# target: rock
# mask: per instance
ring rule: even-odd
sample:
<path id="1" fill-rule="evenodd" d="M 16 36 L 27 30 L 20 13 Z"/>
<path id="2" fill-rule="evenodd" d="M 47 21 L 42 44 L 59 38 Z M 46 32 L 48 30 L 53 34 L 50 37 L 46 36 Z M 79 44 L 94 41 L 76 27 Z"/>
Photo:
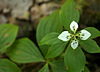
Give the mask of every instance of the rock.
<path id="1" fill-rule="evenodd" d="M 46 16 L 50 14 L 58 8 L 59 8 L 59 5 L 53 2 L 49 2 L 51 3 L 45 3 L 40 6 L 41 11 L 44 17 L 45 16 Z"/>
<path id="2" fill-rule="evenodd" d="M 7 20 L 5 16 L 1 15 L 0 16 L 0 24 L 4 24 L 7 23 Z"/>
<path id="3" fill-rule="evenodd" d="M 28 14 L 28 10 L 33 3 L 33 0 L 9 0 L 11 1 L 7 0 L 0 0 L 0 9 L 2 9 L 6 8 L 12 10 L 12 16 L 15 17 L 21 18 L 26 17 L 27 17 L 29 13 Z"/>
<path id="4" fill-rule="evenodd" d="M 51 2 L 49 3 L 45 3 L 39 6 L 40 5 L 36 5 L 31 8 L 31 14 L 32 20 L 39 19 L 41 17 L 46 16 L 50 14 L 55 10 L 60 7 L 59 6 L 59 5 L 55 3 Z"/>
<path id="5" fill-rule="evenodd" d="M 36 0 L 36 3 L 38 3 L 50 1 L 51 0 Z"/>

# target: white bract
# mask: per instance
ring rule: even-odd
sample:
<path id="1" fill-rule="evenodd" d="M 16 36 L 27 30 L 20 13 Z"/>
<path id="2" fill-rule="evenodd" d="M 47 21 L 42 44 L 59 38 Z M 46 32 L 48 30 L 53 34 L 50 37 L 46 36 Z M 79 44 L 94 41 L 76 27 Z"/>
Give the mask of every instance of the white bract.
<path id="1" fill-rule="evenodd" d="M 84 29 L 85 30 L 82 30 L 78 33 L 76 33 L 76 32 L 78 28 L 78 24 L 74 21 L 70 24 L 70 28 L 73 32 L 73 34 L 72 34 L 67 31 L 63 31 L 58 37 L 58 39 L 62 40 L 63 41 L 69 41 L 71 38 L 71 47 L 74 49 L 76 49 L 78 46 L 79 45 L 77 37 L 78 37 L 82 40 L 87 40 L 91 35 L 91 33 Z"/>

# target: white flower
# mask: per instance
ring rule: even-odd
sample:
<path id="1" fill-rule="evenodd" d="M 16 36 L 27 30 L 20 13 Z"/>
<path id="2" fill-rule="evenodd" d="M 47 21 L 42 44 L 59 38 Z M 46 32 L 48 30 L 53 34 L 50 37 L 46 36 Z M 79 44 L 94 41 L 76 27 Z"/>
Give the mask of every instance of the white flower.
<path id="1" fill-rule="evenodd" d="M 79 43 L 78 42 L 77 38 L 75 37 L 78 37 L 82 40 L 87 40 L 91 35 L 91 33 L 86 30 L 81 30 L 80 33 L 76 34 L 76 32 L 78 28 L 78 24 L 74 21 L 70 24 L 70 28 L 73 32 L 73 34 L 72 34 L 67 31 L 63 31 L 58 37 L 58 39 L 62 40 L 63 41 L 70 41 L 68 40 L 72 39 L 71 42 L 72 40 L 71 45 L 71 46 L 74 50 L 75 49 L 77 48 Z"/>
<path id="2" fill-rule="evenodd" d="M 91 35 L 91 33 L 90 33 L 86 30 L 81 30 L 80 33 L 80 39 L 83 40 L 87 40 Z"/>
<path id="3" fill-rule="evenodd" d="M 76 32 L 78 28 L 78 24 L 74 21 L 70 24 L 70 29 L 75 33 Z"/>
<path id="4" fill-rule="evenodd" d="M 75 49 L 78 47 L 78 40 L 74 40 L 71 42 L 71 46 L 74 50 Z"/>
<path id="5" fill-rule="evenodd" d="M 69 41 L 71 37 L 70 35 L 72 35 L 67 31 L 63 31 L 58 37 L 59 39 L 65 41 Z"/>

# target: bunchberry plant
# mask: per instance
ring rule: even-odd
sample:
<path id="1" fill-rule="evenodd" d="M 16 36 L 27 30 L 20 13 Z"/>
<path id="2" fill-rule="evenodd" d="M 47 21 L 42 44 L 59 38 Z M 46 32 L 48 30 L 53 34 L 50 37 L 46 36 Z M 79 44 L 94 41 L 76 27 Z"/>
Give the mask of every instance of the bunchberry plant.
<path id="1" fill-rule="evenodd" d="M 78 24 L 74 21 L 70 24 L 70 29 L 74 32 L 72 34 L 67 31 L 63 31 L 58 37 L 58 39 L 62 40 L 63 41 L 69 41 L 71 38 L 72 43 L 71 41 L 71 46 L 74 50 L 75 49 L 78 47 L 79 43 L 78 39 L 76 38 L 80 38 L 82 40 L 86 40 L 91 36 L 91 32 L 90 34 L 87 30 L 82 30 L 79 32 L 78 33 L 76 32 L 78 28 Z"/>
<path id="2" fill-rule="evenodd" d="M 15 64 L 17 64 L 21 65 L 19 64 L 30 63 L 34 63 L 39 62 L 42 68 L 35 72 L 89 72 L 88 68 L 85 66 L 86 62 L 86 59 L 83 50 L 89 53 L 100 53 L 100 48 L 97 44 L 95 40 L 92 40 L 95 38 L 100 36 L 100 31 L 93 27 L 88 27 L 82 30 L 78 31 L 78 24 L 76 23 L 79 23 L 80 14 L 77 8 L 77 5 L 74 0 L 67 0 L 61 8 L 53 13 L 49 16 L 46 17 L 41 20 L 37 28 L 36 35 L 38 46 L 36 46 L 34 42 L 27 38 L 22 38 L 17 40 L 15 39 L 17 35 L 18 29 L 18 27 L 13 25 L 9 24 L 0 25 L 0 55 L 1 53 L 0 60 L 0 72 L 24 72 Z M 10 60 L 2 58 L 2 54 L 4 54 L 8 56 Z M 17 62 L 15 63 L 12 62 Z"/>
<path id="3" fill-rule="evenodd" d="M 10 24 L 0 24 L 0 72 L 21 72 L 20 68 L 14 63 L 6 58 L 2 56 L 4 55 L 2 54 L 5 54 L 8 48 L 12 45 L 16 38 L 18 31 L 18 26 Z"/>

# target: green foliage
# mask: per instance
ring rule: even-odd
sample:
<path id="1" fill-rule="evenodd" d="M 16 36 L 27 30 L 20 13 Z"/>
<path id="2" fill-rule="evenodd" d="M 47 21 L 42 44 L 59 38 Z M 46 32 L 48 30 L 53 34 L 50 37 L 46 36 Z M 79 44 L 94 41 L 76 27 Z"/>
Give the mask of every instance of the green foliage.
<path id="1" fill-rule="evenodd" d="M 36 35 L 38 43 L 46 34 L 53 32 L 61 32 L 62 30 L 62 26 L 59 16 L 60 18 L 59 14 L 59 11 L 57 11 L 55 12 L 49 16 L 42 19 L 40 22 L 38 26 Z"/>
<path id="2" fill-rule="evenodd" d="M 61 41 L 57 38 L 59 34 L 59 33 L 52 32 L 54 33 L 50 33 L 44 36 L 40 42 L 39 44 L 42 45 L 50 45 L 55 44 Z"/>
<path id="3" fill-rule="evenodd" d="M 7 48 L 10 46 L 11 46 L 15 39 L 18 31 L 18 27 L 14 25 L 10 24 L 3 24 L 1 25 L 0 26 L 0 53 L 2 53 L 6 52 Z"/>
<path id="4" fill-rule="evenodd" d="M 58 56 L 64 51 L 66 44 L 67 43 L 58 43 L 50 46 L 46 55 L 46 58 L 53 58 Z"/>
<path id="5" fill-rule="evenodd" d="M 85 59 L 84 53 L 82 51 L 80 47 L 78 47 L 78 48 L 74 50 L 69 46 L 67 49 L 66 53 L 65 51 L 64 60 L 65 64 L 67 68 L 67 72 L 82 72 L 84 70 L 85 62 L 86 62 Z"/>
<path id="6" fill-rule="evenodd" d="M 0 72 L 21 72 L 20 68 L 18 68 L 18 66 L 12 62 L 7 59 L 0 59 Z"/>
<path id="7" fill-rule="evenodd" d="M 49 47 L 47 51 L 46 58 L 53 58 L 59 56 L 64 50 L 67 43 L 61 41 L 56 37 L 58 37 L 58 33 L 49 33 L 51 34 L 47 34 L 40 42 L 40 45 L 46 45 L 44 44 L 49 45 Z"/>
<path id="8" fill-rule="evenodd" d="M 33 42 L 31 41 L 27 38 L 21 38 L 23 39 L 16 40 L 14 44 L 10 47 L 7 53 L 7 54 L 10 58 L 12 60 L 19 63 L 24 63 L 37 62 L 41 62 L 42 61 L 43 62 L 44 61 L 43 57 L 38 49 L 34 44 L 35 43 L 31 43 Z"/>
<path id="9" fill-rule="evenodd" d="M 42 39 L 39 43 L 41 51 L 43 52 L 44 56 L 46 56 L 48 50 L 50 45 L 54 44 L 57 44 L 55 43 L 60 41 L 57 39 L 57 35 L 58 37 L 59 33 L 53 33 L 55 32 L 48 34 L 42 38 Z M 51 44 L 51 43 L 52 43 L 53 44 Z"/>
<path id="10" fill-rule="evenodd" d="M 83 72 L 90 72 L 88 68 L 86 67 L 85 67 Z"/>
<path id="11" fill-rule="evenodd" d="M 49 68 L 47 63 L 45 66 L 44 64 L 44 67 L 38 72 L 49 72 Z"/>
<path id="12" fill-rule="evenodd" d="M 100 36 L 100 31 L 93 27 L 88 27 L 84 29 L 88 30 L 92 35 L 91 34 L 91 38 L 95 38 Z"/>
<path id="13" fill-rule="evenodd" d="M 80 44 L 82 48 L 86 51 L 90 53 L 100 53 L 100 48 L 94 40 L 90 39 L 89 39 L 85 41 L 80 41 Z"/>
<path id="14" fill-rule="evenodd" d="M 65 69 L 64 61 L 62 60 L 56 60 L 50 63 L 52 71 L 55 72 L 66 72 L 66 67 Z"/>
<path id="15" fill-rule="evenodd" d="M 60 18 L 62 22 L 61 22 L 64 26 L 65 29 L 70 30 L 69 27 L 71 22 L 74 21 L 78 22 L 80 17 L 79 12 L 77 9 L 76 4 L 74 0 L 67 0 L 61 8 L 60 13 L 61 18 L 60 16 Z"/>
<path id="16" fill-rule="evenodd" d="M 64 62 L 63 63 L 61 62 L 56 63 L 56 62 L 54 63 L 50 62 L 50 66 L 51 66 L 53 72 L 64 72 L 62 71 L 66 72 L 66 70 L 63 68 L 66 67 L 67 69 L 67 72 L 80 72 L 84 71 L 87 72 L 89 71 L 85 68 L 85 64 L 86 62 L 85 57 L 83 51 L 82 52 L 81 47 L 87 51 L 87 52 L 92 53 L 100 53 L 99 50 L 99 46 L 97 46 L 96 42 L 93 42 L 93 46 L 89 44 L 92 43 L 87 40 L 86 41 L 82 40 L 84 41 L 79 41 L 79 47 L 75 50 L 73 50 L 70 46 L 70 44 L 68 48 L 67 46 L 69 45 L 66 45 L 71 43 L 67 42 L 63 42 L 58 39 L 58 36 L 62 30 L 66 30 L 70 31 L 70 23 L 73 21 L 79 22 L 80 14 L 79 16 L 79 11 L 77 9 L 76 2 L 75 4 L 74 0 L 67 0 L 61 8 L 60 10 L 55 12 L 51 15 L 41 20 L 40 24 L 38 25 L 37 32 L 37 40 L 40 47 L 42 51 L 42 52 L 47 60 L 52 59 L 50 58 L 54 59 L 58 56 L 62 57 L 63 58 L 64 58 Z M 84 28 L 92 34 L 91 38 L 95 38 L 99 36 L 100 36 L 100 31 L 99 31 L 96 29 L 92 27 L 87 27 L 89 28 Z M 63 53 L 65 49 L 66 46 L 66 50 L 65 53 Z M 64 64 L 60 66 L 61 63 Z M 63 56 L 64 55 L 64 57 Z"/>
<path id="17" fill-rule="evenodd" d="M 82 48 L 89 53 L 100 53 L 100 48 L 94 40 L 91 39 L 94 38 L 95 38 L 100 36 L 100 31 L 95 28 L 91 27 L 85 28 L 87 30 L 91 33 L 92 36 L 87 40 L 80 40 L 79 42 L 79 46 L 75 49 L 73 49 L 70 45 L 70 40 L 66 42 L 61 41 L 63 40 L 58 39 L 59 34 L 64 30 L 68 30 L 69 32 L 70 24 L 73 20 L 74 21 L 78 22 L 80 17 L 79 12 L 77 9 L 76 2 L 75 4 L 74 0 L 67 0 L 61 8 L 57 11 L 56 11 L 49 16 L 46 17 L 41 20 L 37 28 L 36 35 L 38 46 L 38 48 L 30 39 L 26 38 L 22 38 L 17 40 L 15 40 L 17 35 L 18 29 L 18 27 L 14 25 L 8 24 L 0 25 L 0 53 L 4 53 L 5 52 L 10 59 L 15 62 L 20 64 L 21 63 L 41 62 L 43 63 L 41 64 L 46 64 L 38 71 L 41 72 L 51 72 L 49 71 L 56 72 L 89 72 L 89 71 L 86 66 L 85 68 L 86 60 L 84 54 L 81 48 Z M 21 70 L 15 64 L 10 61 L 6 59 L 0 59 L 0 72 L 21 72 Z M 72 37 L 74 37 L 73 34 Z"/>

